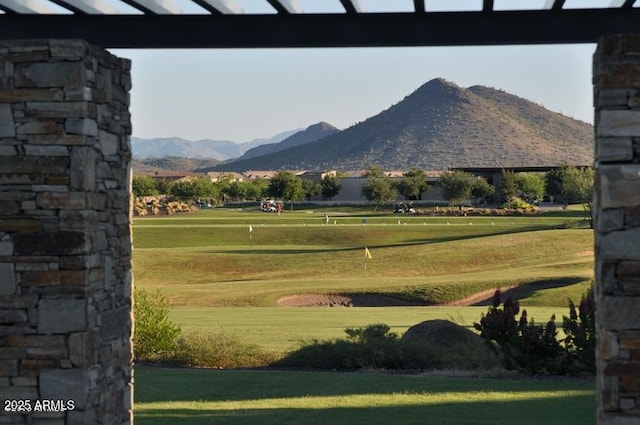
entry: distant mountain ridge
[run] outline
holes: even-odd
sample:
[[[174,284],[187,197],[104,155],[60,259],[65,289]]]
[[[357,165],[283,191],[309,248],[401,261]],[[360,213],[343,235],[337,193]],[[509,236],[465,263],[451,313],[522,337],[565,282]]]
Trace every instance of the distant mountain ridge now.
[[[250,169],[327,169],[348,170],[365,169],[374,163],[385,169],[409,169],[413,167],[430,170],[442,170],[452,167],[505,167],[558,165],[563,162],[579,165],[591,164],[593,160],[593,129],[591,125],[551,111],[530,101],[497,89],[481,86],[463,88],[443,79],[434,79],[423,85],[399,102],[376,115],[345,130],[312,142],[257,157],[228,162],[214,168],[221,171],[244,171]]]
[[[255,157],[269,154],[281,151],[293,147],[298,146],[315,141],[339,132],[340,130],[328,123],[324,122],[320,122],[306,128],[305,130],[298,132],[277,143],[263,144],[248,150],[237,160],[239,161]]]
[[[216,159],[221,161],[239,157],[249,150],[261,145],[277,143],[303,130],[300,128],[279,133],[269,138],[260,138],[247,142],[241,143],[225,140],[221,140],[205,139],[194,141],[178,137],[144,139],[136,137],[131,137],[133,156],[138,159],[172,157],[207,159]]]

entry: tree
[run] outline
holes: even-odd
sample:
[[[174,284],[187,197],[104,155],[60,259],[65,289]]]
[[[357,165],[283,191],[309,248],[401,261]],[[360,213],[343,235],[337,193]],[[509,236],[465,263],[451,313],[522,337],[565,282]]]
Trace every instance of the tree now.
[[[246,199],[248,191],[248,184],[244,182],[233,181],[228,184],[223,190],[223,194],[224,193],[231,199],[237,201],[242,201]]]
[[[341,191],[341,184],[339,180],[336,176],[330,174],[326,174],[323,178],[321,182],[321,190],[322,196],[330,200]]]
[[[460,202],[470,197],[475,180],[473,176],[466,172],[456,170],[454,171],[448,171],[443,173],[440,180],[440,184],[443,198],[446,199],[451,207]]]
[[[476,206],[480,200],[485,200],[490,197],[495,193],[495,187],[489,184],[485,178],[481,177],[477,177],[475,181],[471,190],[471,196],[474,198]]]
[[[591,203],[593,194],[594,178],[594,170],[591,168],[586,168],[568,167],[564,173],[561,185],[561,193],[568,203]]]
[[[564,163],[559,168],[551,170],[545,175],[546,189],[548,194],[555,196],[561,195],[565,204],[590,202],[593,193],[594,173],[592,168],[580,168]]]
[[[501,175],[501,190],[502,198],[506,201],[509,208],[511,207],[512,200],[520,194],[520,189],[516,175],[512,170],[507,170],[503,169]]]
[[[545,179],[540,173],[518,173],[516,176],[516,180],[521,194],[526,201],[530,202],[537,199],[541,199],[544,195],[545,191]]]
[[[293,202],[304,198],[304,193],[301,180],[292,173],[288,171],[280,171],[270,179],[268,192],[270,196],[288,201],[290,202],[290,209],[293,210]]]
[[[572,203],[581,203],[584,205],[586,218],[593,229],[593,218],[592,204],[594,181],[594,171],[591,167],[580,168],[564,163],[559,168],[549,171],[545,177],[546,185],[548,193],[555,196],[560,195],[565,205]]]
[[[202,176],[190,181],[187,180],[177,181],[171,184],[170,189],[170,194],[183,201],[192,201],[208,199],[211,200],[219,198],[219,190],[217,186],[213,184],[210,178],[205,176]]]
[[[303,195],[307,200],[311,200],[311,198],[321,195],[322,189],[320,183],[316,183],[309,179],[301,179]]]
[[[250,182],[247,186],[247,193],[246,195],[247,199],[257,200],[266,196],[267,196],[269,186],[269,182],[266,180],[261,178],[257,178]]]
[[[427,184],[425,171],[415,168],[414,168],[409,171],[404,173],[402,178],[398,185],[398,192],[409,200],[422,200],[422,193],[429,191],[429,185]]]
[[[171,322],[169,318],[169,304],[166,298],[162,296],[158,289],[153,295],[147,294],[144,290],[136,289],[134,296],[134,301],[133,311],[135,319],[135,325],[133,341],[134,353],[136,358],[155,360],[163,357],[175,348],[176,339],[181,332],[180,327]]]
[[[154,196],[159,194],[157,187],[156,180],[152,177],[144,175],[134,175],[132,179],[132,191],[135,197]]]
[[[390,201],[396,196],[396,192],[389,178],[385,177],[381,168],[377,166],[371,166],[367,176],[367,180],[362,187],[362,194],[371,202],[375,203],[374,211],[377,211],[378,206],[382,203]]]

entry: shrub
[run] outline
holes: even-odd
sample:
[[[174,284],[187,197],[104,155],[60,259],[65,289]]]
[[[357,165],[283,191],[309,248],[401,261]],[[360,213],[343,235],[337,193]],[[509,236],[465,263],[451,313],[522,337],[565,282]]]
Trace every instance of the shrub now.
[[[595,372],[595,306],[593,300],[593,288],[582,299],[577,314],[574,303],[569,301],[570,316],[563,318],[563,329],[566,335],[561,346],[553,315],[545,326],[537,325],[533,318],[528,320],[526,309],[522,311],[520,318],[516,320],[519,309],[518,303],[509,297],[504,301],[503,308],[500,308],[501,296],[500,290],[496,291],[491,305],[486,315],[482,315],[480,322],[473,325],[482,337],[497,345],[505,367],[511,369],[516,369],[531,374],[543,372],[560,374],[562,373]]]
[[[258,346],[244,342],[235,336],[224,333],[217,333],[201,331],[189,331],[181,334],[176,341],[175,350],[170,360],[174,363],[189,366],[208,367],[224,369],[245,367],[259,367],[266,366],[277,359],[276,354],[263,350]]]
[[[275,363],[276,366],[295,367],[329,370],[392,369],[420,370],[429,369],[460,369],[464,370],[493,369],[499,366],[495,356],[488,352],[478,353],[477,347],[472,344],[458,344],[451,346],[444,344],[431,344],[421,341],[400,340],[386,324],[372,324],[362,328],[349,328],[345,330],[347,338],[324,341],[314,340],[306,343],[296,350],[289,353],[282,359]]]
[[[595,350],[596,342],[595,319],[595,307],[593,285],[581,298],[577,312],[573,302],[569,299],[569,317],[563,316],[563,328],[565,335],[564,342],[567,353],[567,361],[573,368],[591,373],[595,373]]]
[[[371,324],[363,328],[348,328],[344,330],[347,335],[347,341],[350,342],[351,350],[351,357],[346,361],[349,368],[369,369],[390,368],[394,369],[400,367],[402,363],[402,356],[398,341],[398,335],[390,331],[389,325],[377,323],[379,324]]]
[[[134,346],[134,355],[136,359],[156,361],[165,359],[174,350],[177,337],[180,333],[180,328],[168,319],[169,305],[167,299],[161,295],[159,289],[152,295],[141,289],[136,289],[134,296],[134,305],[133,309],[135,321],[133,344]]]
[[[536,324],[532,318],[529,322],[526,311],[523,310],[519,319],[515,319],[520,310],[518,302],[509,297],[504,301],[503,308],[500,308],[501,298],[501,292],[497,290],[486,315],[482,315],[480,322],[474,324],[475,329],[479,331],[482,337],[497,344],[505,368],[519,370],[531,374],[542,372],[559,372],[562,354],[560,345],[557,340],[557,330],[555,326],[555,316],[551,318],[544,327]]]

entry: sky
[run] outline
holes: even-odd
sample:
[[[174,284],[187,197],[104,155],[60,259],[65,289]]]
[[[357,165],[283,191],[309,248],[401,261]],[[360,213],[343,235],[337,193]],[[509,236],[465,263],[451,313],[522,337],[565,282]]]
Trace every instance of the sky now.
[[[483,85],[501,89],[535,102],[551,110],[589,123],[593,121],[591,73],[595,44],[575,45],[394,48],[368,48],[160,50],[111,50],[118,56],[132,59],[133,88],[130,96],[134,137],[180,137],[191,140],[207,139],[228,140],[241,143],[324,121],[343,129],[369,118],[396,103],[431,79],[443,78],[461,86]],[[367,11],[396,11],[411,10],[414,0],[358,0]],[[429,10],[451,10],[453,6],[467,10],[480,10],[483,0],[428,0]],[[308,12],[335,12],[340,0],[296,0]],[[265,0],[234,0],[247,13],[274,13]],[[541,8],[546,0],[495,0],[496,10],[504,7]],[[566,0],[565,7],[607,7],[611,0]],[[171,0],[186,13],[202,13],[192,2],[185,0]]]

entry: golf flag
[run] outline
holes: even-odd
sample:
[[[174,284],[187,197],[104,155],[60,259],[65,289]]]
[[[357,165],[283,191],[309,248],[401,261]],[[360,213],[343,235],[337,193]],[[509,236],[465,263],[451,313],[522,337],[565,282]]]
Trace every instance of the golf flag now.
[[[250,224],[249,226],[249,232],[251,233],[253,230],[252,226]]]
[[[365,249],[365,258],[368,259],[372,259],[372,256],[370,252],[366,246]]]

